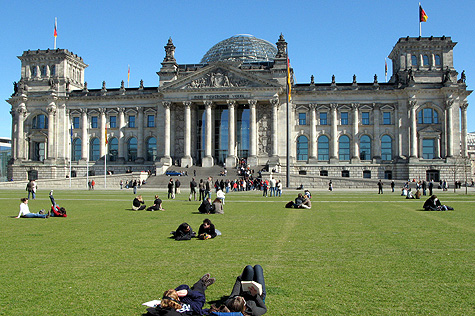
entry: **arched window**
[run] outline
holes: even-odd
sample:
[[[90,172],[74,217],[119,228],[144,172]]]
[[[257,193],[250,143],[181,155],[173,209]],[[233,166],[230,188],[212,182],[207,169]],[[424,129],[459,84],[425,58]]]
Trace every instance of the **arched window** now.
[[[155,161],[157,156],[157,142],[155,137],[151,137],[147,140],[146,149],[146,160],[149,161]]]
[[[327,136],[323,135],[318,138],[318,160],[329,160],[329,139]]]
[[[297,138],[297,160],[300,161],[304,161],[308,160],[308,138],[305,136],[302,135]]]
[[[90,142],[90,161],[95,161],[99,160],[100,156],[100,142],[99,138],[93,138]]]
[[[127,147],[128,161],[135,161],[137,157],[137,140],[135,137],[131,137],[133,138],[130,138],[127,144]]]
[[[417,66],[418,64],[417,59],[417,55],[413,54],[411,56],[411,62],[412,66]]]
[[[55,76],[56,74],[56,67],[55,65],[51,65],[50,68],[50,76]]]
[[[435,55],[435,65],[437,66],[441,66],[441,60],[440,55]]]
[[[428,55],[423,55],[423,66],[428,66],[429,64],[429,59]]]
[[[438,124],[438,112],[435,110],[431,108],[424,108],[418,112],[418,123],[421,124]]]
[[[112,161],[117,161],[118,155],[118,140],[116,137],[112,137],[108,143],[109,153],[109,160]]]
[[[79,161],[82,157],[82,142],[80,138],[77,138],[73,140],[72,149],[72,161]]]
[[[381,139],[381,159],[385,161],[393,160],[392,159],[393,155],[392,154],[392,138],[388,135],[384,135]]]
[[[360,159],[363,160],[370,160],[371,158],[371,138],[367,135],[363,135],[360,139]]]
[[[32,121],[32,128],[35,129],[47,129],[48,127],[48,119],[46,115],[41,114],[36,116],[35,116]]]
[[[348,136],[344,135],[342,135],[339,139],[339,160],[341,161],[350,160],[350,140]]]
[[[47,67],[43,65],[42,67],[41,65],[41,75],[42,77],[46,77],[47,73]]]
[[[30,68],[31,77],[36,77],[37,75],[37,69],[36,65],[32,65]]]

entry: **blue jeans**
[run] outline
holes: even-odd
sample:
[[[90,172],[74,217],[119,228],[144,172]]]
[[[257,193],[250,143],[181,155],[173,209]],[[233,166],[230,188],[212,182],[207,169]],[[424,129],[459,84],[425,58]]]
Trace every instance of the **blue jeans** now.
[[[241,280],[244,281],[254,281],[262,285],[262,299],[265,300],[266,295],[266,291],[264,278],[263,269],[260,265],[256,265],[253,267],[249,265],[245,267],[241,276]]]
[[[26,218],[46,218],[46,214],[31,213],[29,213],[23,216]]]
[[[30,192],[32,196],[32,199],[35,199],[36,197],[36,196],[35,192],[31,191],[28,191],[28,199],[30,199]]]

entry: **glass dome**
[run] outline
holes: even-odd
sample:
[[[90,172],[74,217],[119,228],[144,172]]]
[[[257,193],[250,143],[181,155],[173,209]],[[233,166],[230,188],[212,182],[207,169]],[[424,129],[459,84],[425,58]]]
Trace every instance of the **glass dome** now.
[[[203,57],[200,63],[204,64],[212,62],[226,60],[248,62],[262,62],[273,61],[275,56],[277,53],[277,48],[269,42],[265,40],[259,39],[251,35],[244,35],[236,35],[222,41],[213,46]]]

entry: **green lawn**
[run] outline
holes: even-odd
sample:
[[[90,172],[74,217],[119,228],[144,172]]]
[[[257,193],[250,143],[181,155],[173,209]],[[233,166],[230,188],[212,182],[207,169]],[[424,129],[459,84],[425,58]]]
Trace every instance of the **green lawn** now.
[[[160,212],[131,211],[132,190],[102,191],[54,191],[57,202],[68,210],[68,218],[30,219],[15,219],[19,209],[20,197],[25,196],[25,191],[0,190],[0,315],[141,315],[145,310],[141,303],[161,297],[163,291],[183,283],[191,284],[208,271],[218,281],[207,290],[207,301],[217,300],[230,293],[236,277],[247,263],[263,265],[266,280],[268,315],[475,315],[475,195],[436,192],[444,203],[454,207],[456,211],[440,212],[425,212],[421,210],[423,200],[406,200],[397,193],[376,194],[377,189],[368,194],[362,191],[338,192],[314,192],[312,210],[285,209],[284,204],[295,197],[295,190],[280,198],[264,198],[257,192],[227,194],[224,215],[207,215],[224,235],[211,240],[174,241],[168,238],[170,232],[185,220],[196,231],[206,215],[197,214],[198,202],[188,202],[186,193],[179,194],[176,200],[167,200],[165,193],[160,192],[166,211]],[[30,211],[49,208],[48,191],[39,191],[37,200],[30,201]],[[147,204],[151,203],[155,191],[141,191]]]

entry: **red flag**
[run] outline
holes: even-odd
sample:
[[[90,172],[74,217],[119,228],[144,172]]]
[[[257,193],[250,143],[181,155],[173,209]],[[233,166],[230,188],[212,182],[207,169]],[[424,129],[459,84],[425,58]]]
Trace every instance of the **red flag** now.
[[[426,22],[428,18],[427,14],[425,12],[421,6],[420,4],[419,6],[419,10],[420,22]]]

